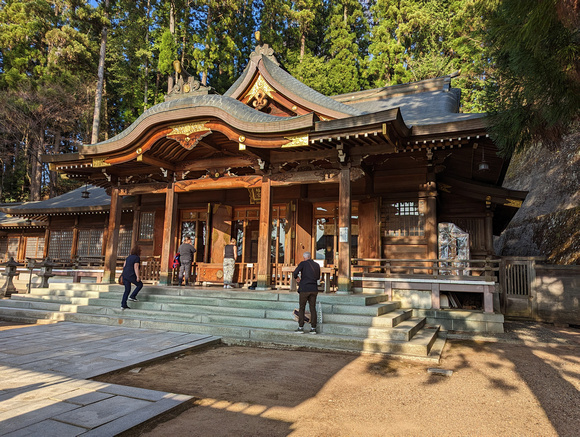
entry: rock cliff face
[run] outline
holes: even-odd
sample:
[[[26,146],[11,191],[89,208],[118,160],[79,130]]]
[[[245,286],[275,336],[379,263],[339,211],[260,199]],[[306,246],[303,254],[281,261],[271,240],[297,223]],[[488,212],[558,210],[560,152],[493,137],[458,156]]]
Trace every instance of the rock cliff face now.
[[[506,256],[538,256],[547,258],[548,262],[556,264],[580,264],[580,126],[575,132],[565,137],[559,152],[552,152],[539,145],[513,157],[504,184],[506,188],[529,191],[526,200],[506,229],[495,241],[496,254]]]

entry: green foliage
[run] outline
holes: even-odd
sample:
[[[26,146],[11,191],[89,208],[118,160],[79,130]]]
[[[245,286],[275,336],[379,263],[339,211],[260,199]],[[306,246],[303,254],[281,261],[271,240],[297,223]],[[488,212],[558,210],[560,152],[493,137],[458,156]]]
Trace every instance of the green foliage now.
[[[173,36],[169,30],[167,30],[161,35],[161,40],[159,46],[159,52],[158,69],[160,73],[167,75],[171,74],[173,71],[173,61],[177,59],[177,46]]]
[[[501,1],[489,21],[487,39],[491,56],[494,60],[494,68],[490,73],[489,85],[486,91],[488,108],[492,114],[491,132],[502,154],[506,156],[531,145],[533,141],[542,141],[545,145],[555,147],[562,135],[569,131],[572,123],[580,117],[580,39],[578,6],[571,2],[555,0],[539,0],[533,3],[514,0]]]
[[[462,112],[481,112],[485,106],[496,114],[493,133],[505,154],[537,137],[554,141],[578,115],[579,84],[578,49],[578,3],[561,0],[539,0],[532,3],[521,0],[363,0],[118,0],[112,1],[108,11],[104,10],[105,0],[97,3],[74,0],[0,0],[0,97],[5,104],[0,110],[0,159],[4,161],[6,178],[17,199],[39,190],[27,175],[39,153],[74,150],[75,145],[90,138],[92,108],[102,28],[108,26],[104,95],[101,122],[101,141],[116,135],[137,119],[144,109],[164,100],[169,76],[174,74],[173,60],[180,60],[185,70],[222,93],[241,75],[255,46],[254,31],[261,31],[261,43],[269,44],[284,67],[304,83],[327,96],[426,79],[462,71],[452,84],[462,90]],[[51,193],[59,189],[51,178]],[[19,147],[25,154],[13,153]],[[481,18],[491,16],[489,22]]]

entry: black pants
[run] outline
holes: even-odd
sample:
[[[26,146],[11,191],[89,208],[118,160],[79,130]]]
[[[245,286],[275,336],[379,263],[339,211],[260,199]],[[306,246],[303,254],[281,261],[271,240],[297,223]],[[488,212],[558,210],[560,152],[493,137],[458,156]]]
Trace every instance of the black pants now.
[[[299,292],[299,326],[302,327],[304,326],[304,318],[306,303],[308,302],[311,315],[310,323],[312,328],[315,329],[317,325],[317,321],[316,302],[318,292]]]

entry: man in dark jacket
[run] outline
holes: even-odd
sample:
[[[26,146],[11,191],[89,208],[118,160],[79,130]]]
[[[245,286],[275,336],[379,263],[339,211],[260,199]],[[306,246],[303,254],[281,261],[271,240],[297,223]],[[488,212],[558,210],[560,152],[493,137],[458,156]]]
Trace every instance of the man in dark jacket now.
[[[188,285],[194,254],[196,250],[191,243],[191,237],[185,237],[182,244],[178,247],[178,252],[180,255],[180,265],[178,277],[178,282],[181,287],[182,284],[182,280],[184,277],[184,285]]]
[[[304,260],[299,263],[292,276],[296,279],[300,277],[298,290],[299,296],[299,326],[295,333],[304,334],[304,318],[306,303],[308,302],[311,315],[310,323],[311,327],[310,334],[317,334],[317,319],[316,302],[318,291],[318,283],[321,272],[319,264],[312,260],[310,252],[304,252],[303,256]]]

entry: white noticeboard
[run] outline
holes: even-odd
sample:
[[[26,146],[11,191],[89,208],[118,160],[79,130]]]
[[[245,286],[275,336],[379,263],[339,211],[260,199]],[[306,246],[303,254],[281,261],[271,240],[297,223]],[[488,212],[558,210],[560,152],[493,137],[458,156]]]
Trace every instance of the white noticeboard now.
[[[340,227],[339,230],[339,243],[347,243],[349,242],[348,235],[348,227]]]

